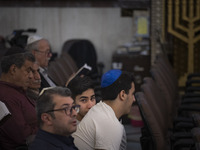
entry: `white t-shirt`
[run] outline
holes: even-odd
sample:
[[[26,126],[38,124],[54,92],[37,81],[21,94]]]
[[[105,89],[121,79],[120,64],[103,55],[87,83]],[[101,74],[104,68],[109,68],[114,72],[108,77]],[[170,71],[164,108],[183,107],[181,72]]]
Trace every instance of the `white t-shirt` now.
[[[116,117],[114,112],[112,108],[108,105],[105,103],[101,101],[90,109],[90,110],[82,120],[79,124],[77,128],[77,131],[73,134],[74,140],[75,145],[81,150],[92,150],[96,149],[115,150],[125,150],[126,148],[126,134],[123,126]]]

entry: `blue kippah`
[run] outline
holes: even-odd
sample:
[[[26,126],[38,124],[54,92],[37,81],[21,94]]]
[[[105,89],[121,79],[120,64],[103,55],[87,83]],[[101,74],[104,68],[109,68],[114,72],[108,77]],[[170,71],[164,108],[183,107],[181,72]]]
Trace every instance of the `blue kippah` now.
[[[103,88],[108,86],[115,82],[120,76],[122,72],[123,71],[116,69],[112,69],[114,70],[111,70],[107,72],[102,76],[101,83],[101,87]]]

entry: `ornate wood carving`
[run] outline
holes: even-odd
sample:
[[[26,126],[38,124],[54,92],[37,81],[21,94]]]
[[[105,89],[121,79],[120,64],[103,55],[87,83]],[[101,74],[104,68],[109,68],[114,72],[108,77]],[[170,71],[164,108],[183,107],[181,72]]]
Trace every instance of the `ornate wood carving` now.
[[[167,32],[172,35],[173,41],[174,61],[174,65],[175,69],[178,74],[179,78],[179,84],[180,86],[184,86],[188,74],[191,73],[195,72],[200,71],[200,64],[198,58],[199,60],[200,50],[199,52],[198,47],[200,44],[200,0],[166,0],[167,16]]]

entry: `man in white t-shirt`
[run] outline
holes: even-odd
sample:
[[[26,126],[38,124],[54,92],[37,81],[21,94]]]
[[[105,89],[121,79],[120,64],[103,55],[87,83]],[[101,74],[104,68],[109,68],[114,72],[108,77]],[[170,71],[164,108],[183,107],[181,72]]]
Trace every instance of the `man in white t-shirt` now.
[[[119,120],[122,115],[129,113],[132,104],[135,100],[134,94],[135,88],[132,75],[130,73],[124,72],[120,70],[111,70],[107,72],[102,76],[101,86],[102,90],[102,101],[92,107],[82,120],[79,125],[76,132],[74,134],[74,141],[76,146],[81,150],[92,150],[96,149],[107,150],[126,150],[126,134],[123,126]]]

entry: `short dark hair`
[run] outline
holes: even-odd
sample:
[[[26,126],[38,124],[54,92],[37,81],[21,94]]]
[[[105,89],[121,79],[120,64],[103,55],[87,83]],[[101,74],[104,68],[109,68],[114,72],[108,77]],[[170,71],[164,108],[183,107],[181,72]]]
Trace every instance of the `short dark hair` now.
[[[77,76],[71,80],[67,86],[71,91],[72,93],[72,97],[75,101],[76,96],[81,94],[85,91],[89,89],[94,89],[94,85],[93,81],[90,77],[86,76],[80,77],[81,76]]]
[[[8,73],[9,69],[10,69],[11,65],[15,64],[18,68],[21,68],[24,64],[26,60],[33,62],[35,62],[35,57],[30,53],[18,53],[14,54],[5,56],[4,55],[1,61],[2,74],[3,73]]]
[[[8,49],[7,50],[5,54],[3,55],[5,56],[9,56],[15,54],[21,53],[25,53],[26,51],[26,50],[20,47],[14,46]]]
[[[101,92],[102,100],[115,100],[117,96],[120,92],[120,91],[124,90],[126,94],[128,94],[130,89],[131,89],[131,84],[134,83],[134,79],[133,74],[130,73],[125,71],[122,71],[122,74],[120,76],[115,82],[108,86],[103,88],[101,88]]]
[[[44,113],[50,110],[53,110],[56,104],[53,101],[54,96],[57,95],[65,97],[71,97],[71,92],[68,88],[64,87],[59,87],[59,86],[57,87],[52,87],[46,90],[40,95],[36,101],[36,109],[38,121],[39,126],[41,126],[43,124],[43,120],[42,122],[41,117],[42,113]],[[49,113],[53,118],[55,117],[53,112],[49,112]]]

